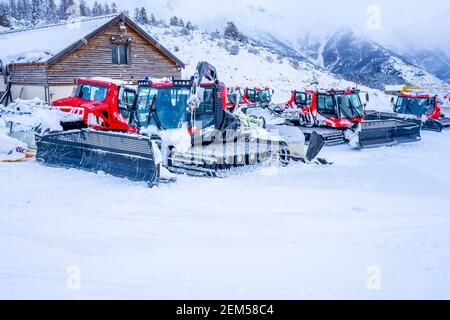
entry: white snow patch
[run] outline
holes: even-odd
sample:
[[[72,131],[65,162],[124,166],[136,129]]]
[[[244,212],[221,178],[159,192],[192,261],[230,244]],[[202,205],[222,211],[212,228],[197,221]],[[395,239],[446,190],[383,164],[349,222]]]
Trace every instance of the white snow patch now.
[[[86,19],[53,25],[40,27],[29,30],[17,30],[0,33],[0,47],[8,50],[0,50],[0,58],[5,65],[11,63],[20,63],[45,62],[56,54],[85,37],[93,31],[114,18],[116,16],[105,16],[103,17]]]

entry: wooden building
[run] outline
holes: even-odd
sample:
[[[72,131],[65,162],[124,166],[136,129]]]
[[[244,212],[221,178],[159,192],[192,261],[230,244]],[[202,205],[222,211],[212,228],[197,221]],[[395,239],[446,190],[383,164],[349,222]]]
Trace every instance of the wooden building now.
[[[30,99],[37,97],[48,102],[71,94],[75,77],[94,77],[98,76],[129,81],[142,79],[147,76],[156,78],[169,77],[181,78],[181,70],[185,67],[184,63],[128,17],[123,14],[101,17],[20,31],[5,32],[0,34],[0,46],[4,51],[0,54],[3,64],[7,64],[9,71],[12,76],[12,93],[13,99],[19,98]]]

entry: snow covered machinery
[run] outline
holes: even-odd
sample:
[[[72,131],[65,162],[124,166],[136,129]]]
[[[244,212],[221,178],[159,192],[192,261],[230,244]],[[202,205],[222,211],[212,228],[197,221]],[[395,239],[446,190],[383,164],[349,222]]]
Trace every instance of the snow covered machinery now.
[[[322,137],[315,134],[306,153],[304,151],[304,136],[300,130],[290,134],[289,143],[276,133],[271,133],[256,125],[244,114],[234,112],[236,106],[227,100],[227,87],[218,81],[215,68],[205,62],[200,62],[194,77],[189,80],[160,79],[139,81],[134,104],[124,104],[121,111],[117,107],[121,102],[120,94],[116,99],[108,99],[108,95],[115,94],[118,89],[111,84],[101,101],[110,101],[109,108],[100,111],[106,120],[115,117],[115,121],[104,122],[90,121],[89,114],[96,114],[95,107],[103,104],[98,101],[84,106],[82,115],[79,119],[86,128],[45,134],[37,143],[37,160],[49,165],[78,168],[95,171],[103,171],[107,173],[140,181],[147,181],[152,185],[158,182],[162,164],[174,173],[185,173],[198,176],[216,176],[225,169],[262,162],[273,159],[284,164],[291,160],[314,161],[324,144]],[[59,106],[62,111],[69,100],[60,100]],[[79,103],[78,98],[71,102]],[[319,163],[324,161],[317,159]]]
[[[394,117],[379,119],[366,118],[363,104],[360,97],[361,91],[356,89],[339,90],[333,89],[326,90],[308,89],[303,91],[293,91],[290,99],[284,106],[276,106],[273,111],[294,125],[302,126],[306,136],[314,129],[324,137],[327,145],[339,144],[348,141],[352,147],[360,149],[364,148],[391,145],[399,143],[415,142],[420,140],[420,126]],[[369,102],[369,96],[366,92],[366,101]]]
[[[136,86],[124,81],[98,77],[90,79],[84,78],[79,78],[75,79],[75,87],[72,96],[52,101],[51,108],[60,111],[61,119],[61,125],[64,130],[91,128],[106,131],[136,132],[136,129],[128,126],[129,110],[134,101],[136,92]]]
[[[109,174],[130,179],[134,181],[144,181],[151,185],[157,184],[160,173],[160,153],[156,145],[149,137],[136,134],[136,129],[128,125],[128,119],[129,111],[134,101],[135,89],[127,85],[110,80],[109,79],[76,79],[73,96],[57,100],[52,103],[52,108],[59,110],[61,115],[61,125],[64,130],[36,136],[37,151],[36,159],[46,165],[75,168],[93,171],[102,171]]]
[[[436,87],[425,88],[408,86],[404,86],[401,92],[398,93],[397,99],[392,97],[391,102],[394,112],[380,112],[372,110],[366,110],[366,119],[378,119],[395,118],[414,123],[418,125],[424,130],[439,132],[446,128],[450,127],[450,119],[446,116],[450,111],[450,88]]]
[[[177,173],[186,173],[192,175],[200,175],[215,176],[226,169],[273,160],[286,165],[291,160],[300,160],[309,161],[314,160],[323,146],[323,142],[320,136],[316,135],[306,154],[304,152],[304,136],[300,130],[296,131],[297,136],[288,141],[277,134],[266,130],[252,118],[239,111],[235,101],[230,101],[228,88],[218,80],[215,68],[206,62],[199,62],[195,75],[189,80],[170,80],[162,82],[140,81],[130,123],[142,133],[157,135],[161,137],[160,145],[168,170]]]
[[[8,105],[8,103],[12,102],[11,87],[12,85],[11,76],[8,69],[8,66],[4,66],[2,60],[0,60],[0,75],[2,75],[5,86],[5,90],[4,92],[0,92],[0,104],[4,105]]]
[[[269,107],[272,102],[272,98],[274,90],[267,87],[260,88],[258,87],[251,87],[253,88],[248,87],[242,88],[237,86],[229,89],[229,95],[230,99],[234,102],[234,96],[238,95],[239,102],[242,106],[244,110],[252,108],[261,108],[265,109]]]

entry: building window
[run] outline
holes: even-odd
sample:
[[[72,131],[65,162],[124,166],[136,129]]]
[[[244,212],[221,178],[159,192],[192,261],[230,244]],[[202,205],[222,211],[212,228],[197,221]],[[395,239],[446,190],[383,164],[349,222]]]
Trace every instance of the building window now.
[[[112,44],[112,63],[115,64],[121,65],[122,64],[128,64],[128,45],[126,44]]]

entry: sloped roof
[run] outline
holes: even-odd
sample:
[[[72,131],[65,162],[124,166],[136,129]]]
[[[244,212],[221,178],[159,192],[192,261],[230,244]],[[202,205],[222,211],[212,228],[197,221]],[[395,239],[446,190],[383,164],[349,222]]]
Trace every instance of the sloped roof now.
[[[123,20],[144,38],[158,49],[177,65],[184,68],[186,65],[145,31],[124,14],[116,14],[77,21],[45,26],[23,30],[0,32],[0,58],[4,65],[11,64],[19,64],[42,63],[52,64],[71,52],[82,46],[91,39],[108,27],[113,24]]]

